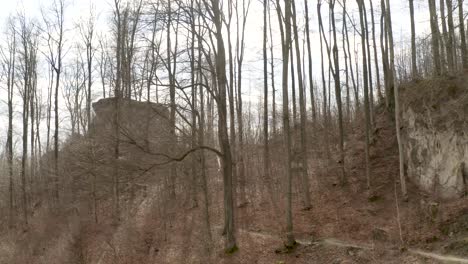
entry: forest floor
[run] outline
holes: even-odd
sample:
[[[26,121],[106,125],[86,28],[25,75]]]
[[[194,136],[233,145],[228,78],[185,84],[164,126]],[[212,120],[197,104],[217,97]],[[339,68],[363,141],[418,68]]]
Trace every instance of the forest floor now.
[[[119,264],[128,263],[203,263],[224,264],[235,263],[263,263],[267,264],[312,263],[324,264],[369,263],[468,263],[468,197],[452,201],[437,201],[422,193],[408,181],[409,201],[403,201],[400,194],[400,184],[398,178],[398,153],[393,123],[382,107],[377,109],[370,153],[371,173],[371,190],[366,189],[363,128],[355,127],[347,132],[345,165],[348,184],[343,187],[338,184],[339,169],[336,146],[332,146],[331,159],[322,158],[312,153],[309,162],[309,176],[312,205],[311,210],[303,210],[302,197],[298,180],[294,180],[293,205],[294,234],[298,243],[294,250],[286,251],[283,245],[285,221],[284,207],[285,201],[280,181],[273,190],[267,190],[266,180],[260,181],[261,165],[251,165],[250,172],[257,170],[257,175],[247,178],[247,202],[236,207],[236,238],[239,250],[231,254],[224,254],[222,186],[215,160],[209,162],[210,217],[208,230],[207,226],[202,195],[199,195],[197,207],[190,203],[189,194],[182,189],[178,190],[176,199],[163,202],[161,184],[155,184],[147,191],[148,197],[139,197],[137,205],[117,227],[103,221],[98,225],[87,223],[77,224],[73,217],[68,221],[58,217],[37,223],[29,234],[10,234],[10,239],[0,239],[0,263],[71,263]],[[281,151],[274,150],[277,159],[282,160]],[[276,177],[281,179],[283,174],[273,171]],[[323,147],[318,141],[310,145]],[[253,154],[248,161],[256,159]]]
[[[371,149],[371,190],[367,191],[366,185],[363,136],[360,128],[355,128],[348,138],[346,148],[348,185],[342,187],[337,184],[339,169],[337,165],[321,162],[316,159],[310,160],[310,178],[313,207],[309,210],[303,210],[299,191],[294,192],[293,218],[295,234],[298,245],[294,250],[286,252],[283,245],[284,237],[284,221],[283,198],[273,207],[268,197],[250,199],[248,203],[236,208],[236,236],[239,250],[231,255],[223,253],[222,220],[222,195],[221,188],[214,194],[210,213],[211,227],[209,236],[204,219],[203,206],[189,207],[184,203],[176,201],[166,206],[166,220],[156,216],[161,210],[161,205],[151,205],[156,199],[148,198],[141,205],[133,223],[121,230],[135,230],[124,236],[126,242],[116,242],[122,248],[129,246],[133,251],[127,249],[117,257],[112,246],[108,246],[93,263],[269,263],[468,263],[468,198],[455,201],[434,201],[422,193],[412,184],[408,183],[409,201],[404,202],[400,196],[400,185],[398,179],[398,154],[393,123],[382,108],[377,114]],[[261,192],[262,186],[252,184],[250,195]]]
[[[284,196],[276,195],[276,205],[272,206],[275,198],[261,196],[266,192],[264,184],[250,183],[247,197],[257,197],[236,208],[236,237],[239,248],[237,252],[228,255],[223,252],[224,239],[222,233],[223,221],[221,184],[209,190],[218,190],[212,195],[210,214],[210,229],[208,234],[202,205],[194,207],[183,198],[165,205],[157,204],[158,187],[149,192],[155,197],[148,197],[141,203],[134,218],[118,228],[105,243],[97,244],[93,229],[89,234],[94,243],[86,242],[88,252],[92,252],[89,263],[261,263],[267,264],[308,263],[468,263],[468,199],[464,198],[456,201],[434,201],[419,191],[415,186],[408,182],[409,201],[403,201],[400,195],[400,184],[398,180],[398,152],[392,122],[382,109],[377,114],[370,153],[371,171],[371,190],[367,191],[366,185],[363,136],[359,127],[349,134],[346,147],[346,172],[349,183],[343,187],[337,184],[339,172],[338,164],[325,163],[316,158],[311,158],[309,172],[313,205],[310,210],[303,210],[298,181],[294,185],[293,221],[297,247],[288,253],[284,249]],[[161,210],[165,210],[165,217],[161,217]],[[333,158],[338,155],[332,151]]]

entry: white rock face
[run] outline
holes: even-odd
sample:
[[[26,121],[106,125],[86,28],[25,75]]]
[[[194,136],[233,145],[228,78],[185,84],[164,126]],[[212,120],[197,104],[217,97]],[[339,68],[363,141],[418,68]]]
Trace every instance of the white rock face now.
[[[442,198],[453,198],[463,196],[466,191],[465,176],[467,173],[465,164],[468,164],[468,141],[464,132],[461,133],[454,130],[450,131],[438,131],[422,125],[417,125],[415,121],[416,118],[413,110],[410,108],[404,113],[403,118],[407,123],[406,131],[405,152],[406,156],[408,177],[423,190],[436,195]]]
[[[468,189],[468,117],[466,113],[468,109],[468,103],[466,92],[461,92],[445,83],[439,88],[429,87],[428,92],[433,93],[429,96],[423,95],[419,90],[420,100],[417,104],[418,99],[405,101],[402,111],[403,123],[404,150],[408,176],[410,180],[420,187],[424,191],[439,198],[446,199],[457,198],[465,195]],[[447,91],[439,89],[455,89],[455,93],[447,95]]]

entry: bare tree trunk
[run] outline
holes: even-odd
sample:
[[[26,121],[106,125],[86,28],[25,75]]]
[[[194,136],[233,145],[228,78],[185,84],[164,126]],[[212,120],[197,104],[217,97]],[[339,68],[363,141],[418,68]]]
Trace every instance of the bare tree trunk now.
[[[29,111],[30,89],[31,76],[30,53],[31,33],[30,29],[26,23],[26,18],[23,17],[21,21],[21,28],[20,32],[21,36],[21,43],[23,50],[21,60],[24,65],[23,70],[23,89],[22,93],[23,105],[22,119],[23,123],[22,145],[21,170],[21,182],[22,206],[24,226],[27,230],[28,226],[28,210],[27,195],[26,168],[27,164],[28,144],[28,123]]]
[[[432,39],[432,49],[434,73],[435,76],[439,76],[442,72],[440,55],[439,46],[439,36],[438,21],[437,16],[436,5],[435,0],[429,0],[430,18],[431,27]]]
[[[459,34],[460,36],[461,48],[462,64],[464,69],[468,69],[468,54],[467,49],[466,36],[464,18],[463,0],[458,0],[458,5],[459,15],[458,13],[459,19]]]
[[[345,80],[346,88],[346,122],[348,125],[351,120],[351,109],[350,92],[349,73],[348,60],[350,60],[346,47],[346,22],[347,18],[346,5],[346,0],[343,1],[342,12],[342,44],[344,56],[345,68],[345,74],[346,82]]]
[[[56,63],[52,65],[55,72],[55,82],[54,105],[55,119],[54,142],[54,169],[53,171],[55,187],[55,197],[57,204],[59,201],[59,161],[59,116],[59,92],[60,80],[62,69],[62,60],[64,28],[64,4],[65,6],[64,0],[60,0],[55,4],[59,6],[54,7],[55,11],[57,31],[58,37],[56,44]]]
[[[201,170],[201,176],[203,192],[204,200],[204,209],[206,230],[208,235],[208,248],[211,248],[212,239],[209,209],[210,203],[210,199],[208,191],[208,186],[206,168],[206,160],[205,151],[201,150],[200,156]],[[199,124],[199,128],[198,141],[199,145],[205,145],[205,101],[204,91],[201,86],[199,90],[200,119]],[[198,51],[198,56],[199,82],[202,83],[202,61],[201,48]],[[197,44],[201,47],[202,43],[201,39],[199,39]],[[201,24],[199,20],[199,32],[201,32]],[[198,19],[200,20],[200,16]]]
[[[188,35],[190,35],[190,74],[191,96],[191,149],[195,148],[197,144],[197,103],[197,87],[195,83],[196,74],[195,61],[195,44],[196,46],[195,38],[196,30],[195,26],[194,7],[194,1],[192,0],[190,8],[190,28],[188,31]],[[193,155],[191,157],[191,195],[189,198],[191,202],[191,207],[198,207],[198,201],[197,197],[198,195],[197,168],[197,156]]]
[[[370,117],[369,100],[368,73],[366,41],[366,34],[363,32],[367,32],[364,16],[365,11],[364,0],[358,0],[360,18],[361,30],[361,39],[362,53],[363,75],[364,97],[365,126],[365,134],[366,139],[365,150],[366,170],[367,188],[369,189],[371,188],[370,169],[369,153],[370,137],[369,133],[370,131]]]
[[[236,141],[235,118],[234,88],[234,63],[232,43],[231,36],[232,12],[233,4],[231,0],[228,3],[228,10],[227,21],[224,19],[227,30],[227,49],[229,65],[229,80],[227,85],[228,91],[229,113],[229,133],[231,149],[231,153],[233,162],[233,194],[234,204],[236,204],[237,197],[237,193],[238,181],[237,175],[236,156]],[[239,23],[237,20],[237,36],[239,33],[239,29],[238,25]],[[236,15],[238,12],[238,7],[236,4]],[[225,225],[225,229],[227,228]],[[226,232],[224,229],[224,233]]]
[[[277,0],[276,7],[278,15],[279,25],[281,33],[283,65],[282,70],[282,79],[283,101],[283,130],[284,142],[286,143],[287,155],[287,168],[286,172],[287,176],[287,192],[286,215],[286,247],[293,247],[296,243],[293,232],[292,211],[292,166],[291,168],[292,159],[291,150],[292,144],[290,126],[290,121],[288,87],[288,74],[289,54],[289,50],[291,47],[291,4],[290,0],[284,0],[285,6],[284,26],[283,28],[282,12],[280,6],[279,0]]]
[[[271,56],[270,65],[271,71],[272,101],[272,127],[273,135],[276,135],[277,131],[277,127],[276,98],[275,77],[274,60],[274,54],[273,50],[274,50],[273,42],[272,25],[271,21],[270,8],[268,4],[268,22],[269,26],[270,46],[270,58]]]
[[[346,42],[346,47],[349,58],[349,65],[351,78],[353,85],[354,96],[355,104],[355,111],[356,113],[360,111],[360,103],[358,94],[357,90],[358,88],[356,84],[356,79],[355,81],[353,66],[351,48],[350,50],[349,36],[346,19],[343,20],[344,26],[343,24],[345,34]],[[344,1],[343,3],[343,7],[345,10],[346,6],[346,1]]]
[[[231,253],[237,250],[234,226],[234,209],[232,184],[232,158],[227,126],[226,85],[225,51],[222,30],[222,16],[219,4],[219,0],[212,0],[212,9],[214,22],[216,29],[215,33],[217,50],[216,63],[216,70],[219,96],[218,105],[218,114],[219,118],[218,123],[218,135],[223,155],[222,157],[224,192],[225,218],[226,234],[225,253]]]
[[[30,80],[29,101],[30,105],[29,109],[30,117],[30,160],[29,167],[30,187],[29,196],[30,204],[32,204],[34,199],[34,190],[37,183],[35,183],[36,174],[35,147],[35,103],[35,97],[37,85],[37,71],[36,73],[37,65],[37,52],[34,41],[30,45]]]
[[[5,63],[7,68],[7,90],[8,120],[7,141],[6,148],[7,162],[8,166],[9,188],[9,227],[12,228],[14,223],[14,196],[13,161],[13,116],[14,84],[15,80],[16,44],[16,34],[14,31],[13,25],[10,25],[12,29],[9,29],[11,34],[8,40],[8,47],[9,55],[8,59]]]
[[[120,166],[119,162],[120,152],[120,102],[122,94],[121,84],[122,62],[122,41],[122,23],[120,6],[120,2],[117,0],[115,0],[115,19],[117,35],[116,38],[116,69],[114,93],[114,111],[113,115],[114,141],[114,159],[112,180],[113,182],[112,186],[113,194],[113,214],[114,222],[117,223],[120,221],[120,199],[119,180]]]
[[[168,72],[169,80],[170,105],[170,132],[171,140],[174,147],[176,142],[176,131],[175,133],[176,125],[176,113],[175,90],[175,78],[174,73],[172,67],[171,57],[172,49],[171,38],[172,16],[171,1],[168,1],[167,22],[167,29],[166,27],[167,35],[167,64],[166,62]],[[177,172],[175,162],[171,166],[171,172],[169,178],[169,194],[172,199],[176,196],[175,189],[175,179]]]
[[[377,48],[376,40],[375,25],[375,21],[374,10],[372,0],[369,0],[370,4],[371,17],[372,25],[372,34],[373,44],[374,56],[374,60],[376,72],[376,78],[377,88],[378,98],[380,101],[383,97],[383,95],[381,89],[380,75],[379,62]]]
[[[405,200],[408,199],[404,169],[403,148],[402,144],[400,126],[400,121],[399,98],[399,90],[396,84],[394,84],[395,108],[395,120],[397,139],[398,143],[399,157],[400,181],[402,194]],[[386,16],[386,22],[387,30],[389,37],[390,62],[390,69],[389,69],[392,73],[392,78],[395,78],[394,50],[393,39],[392,24],[389,0],[386,0],[387,9]],[[392,81],[395,83],[395,80]]]
[[[291,80],[291,93],[293,120],[293,131],[296,131],[297,117],[296,95],[296,84],[294,61],[292,43],[291,46],[290,51],[289,49],[290,55],[289,53],[291,64],[290,62]],[[292,42],[293,42],[292,38],[291,41]]]
[[[341,184],[345,184],[347,180],[345,170],[345,162],[344,139],[344,129],[343,125],[342,104],[341,92],[340,69],[338,47],[338,42],[335,23],[335,14],[334,10],[335,0],[329,2],[331,14],[331,19],[333,35],[333,52],[334,70],[333,74],[334,76],[335,90],[335,94],[338,111],[338,120],[340,143],[339,141],[340,157],[340,161],[339,161],[341,172]]]
[[[385,96],[387,111],[388,109],[390,113],[394,107],[393,98],[394,98],[393,94],[393,90],[390,86],[389,66],[388,55],[388,34],[387,34],[385,17],[386,11],[385,0],[381,0],[381,16],[380,20],[381,28],[380,42],[382,57],[382,61],[384,77],[385,91],[386,96]]]
[[[367,60],[368,80],[369,92],[369,102],[370,124],[370,128],[369,132],[373,130],[375,120],[374,119],[374,93],[372,69],[371,57],[371,53],[369,39],[370,39],[368,27],[367,10],[364,8],[364,20],[366,27],[365,35],[366,35],[367,58]],[[365,2],[363,2],[364,7],[365,7]]]
[[[445,74],[446,71],[448,66],[448,71],[451,72],[451,68],[453,63],[450,58],[450,46],[449,35],[447,29],[447,21],[445,13],[445,0],[440,0],[440,18],[442,22],[442,34],[440,37],[440,49],[441,53],[442,67]]]
[[[310,97],[312,113],[312,123],[314,130],[313,134],[317,132],[316,131],[315,126],[317,121],[316,106],[316,101],[314,91],[313,78],[312,53],[311,48],[310,33],[309,16],[309,12],[308,1],[304,1],[305,5],[305,25],[306,29],[305,31],[307,44],[308,64],[308,76],[310,93]]]
[[[453,15],[453,5],[452,0],[446,0],[447,8],[448,31],[447,44],[446,42],[447,48],[447,58],[449,66],[449,72],[450,74],[454,74],[456,70],[457,66],[457,59],[455,39],[455,29]]]
[[[301,149],[299,153],[300,161],[302,165],[301,173],[302,179],[302,183],[304,198],[304,209],[308,210],[311,208],[310,187],[309,189],[308,169],[307,136],[306,123],[307,119],[306,108],[306,104],[304,92],[304,88],[302,71],[301,58],[299,43],[299,36],[297,27],[296,14],[295,0],[291,0],[292,10],[292,16],[294,39],[296,54],[296,61],[298,78],[299,94],[300,119]]]
[[[268,99],[269,95],[268,90],[268,67],[267,44],[267,10],[268,0],[263,0],[263,6],[264,10],[263,11],[263,68],[264,80],[263,111],[264,109],[263,118],[263,129],[264,151],[264,177],[268,187],[268,191],[272,192],[271,191],[270,165],[269,135],[268,116],[269,118],[268,105]]]
[[[412,69],[412,76],[415,80],[418,76],[416,50],[416,39],[414,11],[414,0],[409,0],[410,15],[411,27],[411,49]]]
[[[93,49],[93,45],[94,28],[93,13],[91,13],[88,23],[84,29],[82,34],[84,39],[84,43],[86,47],[87,69],[87,102],[86,106],[87,122],[87,131],[90,131],[91,127],[91,112],[92,90],[92,68],[94,53]]]
[[[325,63],[323,51],[323,37],[324,39],[323,32],[323,26],[321,14],[321,1],[318,1],[317,5],[317,9],[319,26],[319,31],[322,32],[320,35],[320,43],[321,65],[322,63],[321,72],[322,81],[323,101],[323,119],[325,131],[325,146],[326,157],[329,162],[330,159],[329,135],[328,131],[330,130],[328,119],[329,121],[328,109],[327,88],[325,76]],[[327,48],[328,51],[328,43]]]
[[[240,20],[239,20],[237,7],[236,6],[237,19],[238,23],[237,24],[237,59],[237,105],[238,111],[237,115],[238,123],[239,151],[238,163],[239,171],[239,206],[243,206],[247,203],[246,190],[246,183],[244,155],[245,155],[244,144],[244,133],[243,112],[242,107],[243,103],[242,94],[242,70],[244,58],[245,44],[245,31],[248,13],[250,8],[250,0],[247,3],[243,0],[242,3],[242,26],[240,30],[239,29]]]

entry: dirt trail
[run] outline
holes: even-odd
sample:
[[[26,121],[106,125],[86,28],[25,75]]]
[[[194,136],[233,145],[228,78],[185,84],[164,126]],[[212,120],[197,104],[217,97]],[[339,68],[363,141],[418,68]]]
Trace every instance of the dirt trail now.
[[[339,248],[343,248],[358,249],[368,251],[373,251],[376,249],[374,245],[368,244],[345,241],[335,238],[323,238],[318,240],[296,239],[299,244],[306,246],[318,245],[334,247]],[[414,249],[410,248],[406,251],[413,255],[435,260],[440,261],[443,263],[457,263],[468,264],[468,259],[460,257],[440,254],[433,252],[424,251],[419,249]],[[238,232],[247,234],[251,236],[256,237],[263,239],[268,239],[277,242],[283,241],[283,239],[277,235],[264,232],[253,231],[242,229],[238,229]],[[399,248],[391,245],[387,245],[383,247],[386,251],[396,252],[398,250],[393,248]],[[214,228],[217,230],[221,230],[223,226],[215,226]]]

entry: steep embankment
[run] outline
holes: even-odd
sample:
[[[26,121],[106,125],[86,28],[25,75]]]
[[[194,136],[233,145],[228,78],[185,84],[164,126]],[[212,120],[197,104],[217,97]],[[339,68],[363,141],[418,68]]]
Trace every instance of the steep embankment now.
[[[457,78],[445,78],[413,82],[404,86],[402,97],[403,134],[405,135],[405,151],[409,178],[422,189],[430,194],[443,198],[456,198],[465,195],[468,186],[468,80],[465,76]]]
[[[294,175],[293,192],[293,216],[295,235],[299,245],[291,252],[285,253],[283,247],[285,211],[284,178],[281,168],[284,157],[279,144],[272,153],[273,183],[262,177],[261,146],[253,145],[248,148],[246,191],[247,202],[236,208],[236,237],[240,250],[232,255],[224,255],[222,238],[223,214],[222,183],[215,158],[207,155],[207,173],[209,196],[209,222],[206,218],[204,198],[199,184],[197,203],[194,207],[189,187],[193,184],[186,176],[180,176],[175,198],[169,198],[165,189],[168,170],[154,171],[154,180],[145,182],[148,186],[147,191],[138,193],[119,226],[112,226],[109,221],[100,221],[98,225],[90,221],[77,225],[80,229],[54,228],[54,232],[38,229],[38,234],[30,233],[22,236],[22,244],[14,245],[15,240],[1,240],[0,253],[8,251],[11,256],[0,260],[16,260],[4,263],[28,263],[14,257],[23,255],[37,259],[37,263],[91,263],[100,264],[141,263],[269,263],[325,263],[466,263],[468,258],[468,198],[440,201],[418,186],[418,181],[408,182],[409,202],[401,201],[398,177],[398,153],[393,120],[383,107],[377,107],[370,151],[371,179],[371,190],[366,190],[363,124],[358,122],[346,127],[347,136],[345,165],[349,183],[344,188],[336,185],[339,173],[338,163],[325,159],[325,154],[320,152],[321,135],[310,141],[309,179],[311,183],[312,210],[303,211],[300,181]],[[453,94],[445,99],[439,94],[436,101],[430,101],[436,109],[446,108],[447,100],[461,103],[455,109],[466,107],[459,100],[465,96],[463,92]],[[416,97],[405,94],[404,109],[421,105],[416,98],[423,91],[411,90]],[[336,147],[331,146],[331,157],[338,157]],[[419,114],[415,123],[424,121],[422,112],[414,112]],[[414,139],[409,145],[416,149],[420,141]],[[37,238],[33,249],[27,238]],[[424,126],[418,126],[418,135],[424,132]],[[27,255],[20,250],[29,247]],[[415,177],[408,168],[409,178]],[[109,211],[110,205],[100,206]],[[452,122],[444,126],[450,127],[457,122]],[[444,124],[444,118],[438,120],[439,124]],[[41,240],[46,247],[41,251]],[[423,96],[424,104],[428,104],[427,98]],[[444,117],[451,116],[451,109]],[[408,131],[406,126],[403,131],[411,135]]]

